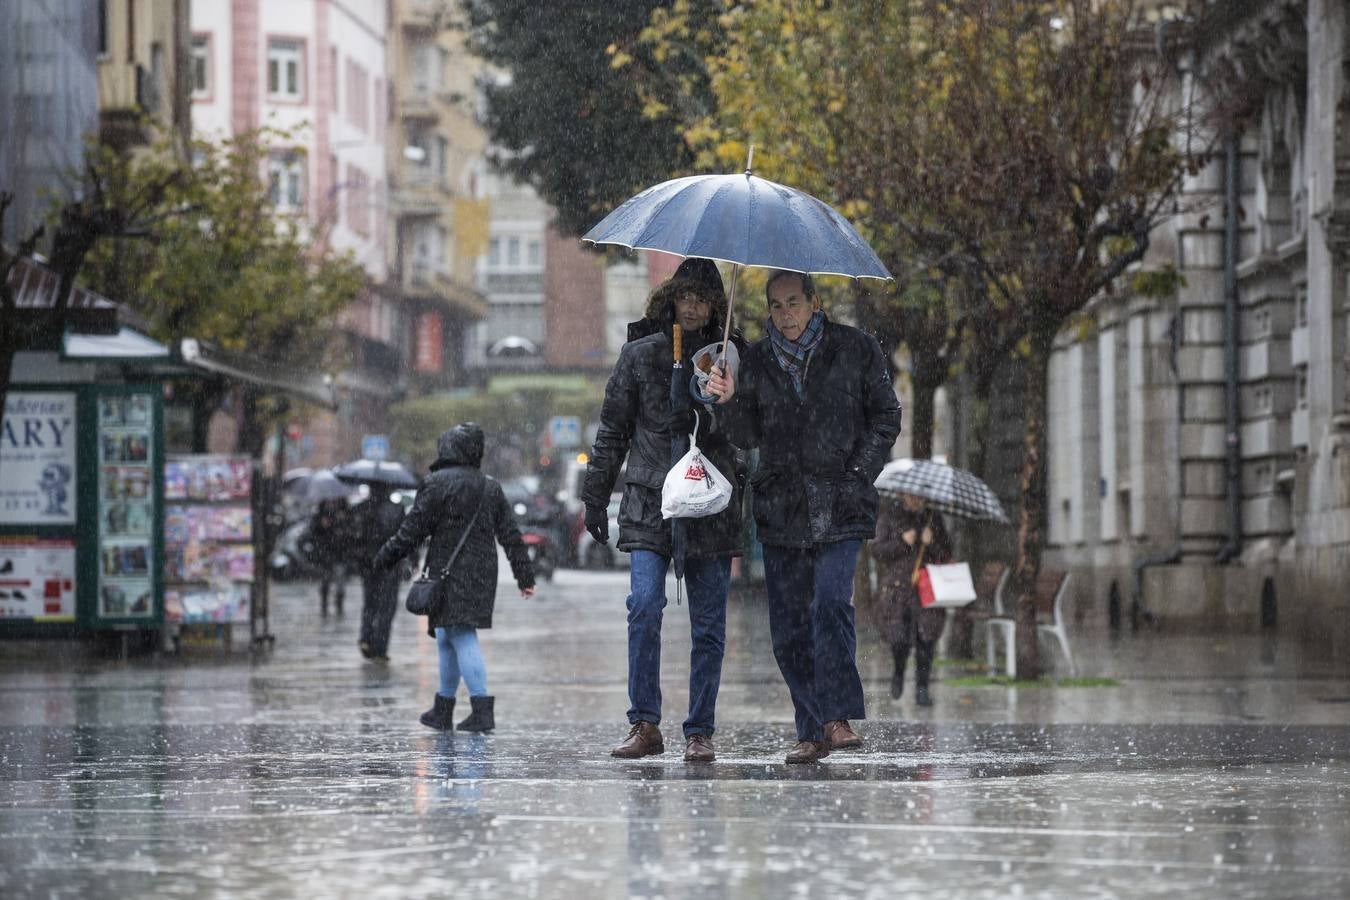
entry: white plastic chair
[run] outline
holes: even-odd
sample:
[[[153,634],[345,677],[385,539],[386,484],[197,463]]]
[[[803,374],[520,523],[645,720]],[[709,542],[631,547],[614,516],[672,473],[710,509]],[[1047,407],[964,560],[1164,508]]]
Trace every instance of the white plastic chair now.
[[[1003,610],[1003,593],[1009,581],[1010,566],[1001,577],[993,599],[994,616],[986,620],[986,646],[988,671],[992,676],[996,670],[996,657],[995,636],[1001,633],[1005,649],[1005,674],[1010,677],[1015,676],[1015,620]],[[1072,573],[1064,573],[1053,596],[1051,622],[1047,623],[1037,622],[1037,632],[1053,636],[1057,640],[1066,660],[1071,675],[1077,675],[1076,666],[1070,648],[1063,608]],[[1042,575],[1050,574],[1050,570],[1043,570]],[[1037,583],[1038,594],[1042,585]]]

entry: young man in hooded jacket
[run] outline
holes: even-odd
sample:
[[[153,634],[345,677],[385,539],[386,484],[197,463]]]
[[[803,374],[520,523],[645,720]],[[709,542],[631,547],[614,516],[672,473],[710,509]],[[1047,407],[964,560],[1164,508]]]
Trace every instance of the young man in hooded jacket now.
[[[709,260],[691,259],[683,262],[671,279],[652,292],[645,319],[634,325],[606,388],[599,429],[587,468],[583,492],[586,527],[599,544],[608,542],[608,500],[627,458],[619,523],[618,548],[631,554],[628,636],[629,735],[611,754],[630,759],[665,752],[661,733],[660,648],[666,574],[672,559],[671,524],[661,516],[662,485],[672,462],[672,442],[693,430],[694,418],[687,410],[672,414],[673,328],[682,329],[682,380],[691,378],[690,356],[705,345],[720,341],[727,302],[716,266]],[[715,757],[712,741],[715,709],[725,643],[726,605],[731,558],[740,552],[740,491],[735,450],[702,407],[696,440],[705,457],[736,486],[726,510],[710,517],[680,520],[687,536],[685,570],[692,641],[688,715],[683,724],[686,762],[711,762]]]
[[[753,514],[763,548],[773,650],[794,705],[798,741],[786,758],[787,763],[814,763],[834,750],[854,748],[863,743],[847,720],[865,718],[863,692],[857,668],[853,578],[861,542],[874,536],[879,499],[874,483],[899,433],[902,413],[878,341],[858,329],[827,320],[809,274],[777,270],[767,281],[768,335],[745,352],[740,372],[713,373],[708,392],[718,397],[731,438],[741,447],[760,447],[760,462],[751,480]]]

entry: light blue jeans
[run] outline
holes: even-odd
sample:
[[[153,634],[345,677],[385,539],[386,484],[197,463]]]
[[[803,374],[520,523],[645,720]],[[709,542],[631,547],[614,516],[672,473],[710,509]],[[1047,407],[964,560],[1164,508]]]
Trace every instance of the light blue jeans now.
[[[435,631],[439,655],[440,695],[449,698],[454,698],[461,676],[467,687],[471,697],[487,696],[487,681],[485,664],[479,644],[475,628],[467,626],[453,626],[449,628],[436,627]]]

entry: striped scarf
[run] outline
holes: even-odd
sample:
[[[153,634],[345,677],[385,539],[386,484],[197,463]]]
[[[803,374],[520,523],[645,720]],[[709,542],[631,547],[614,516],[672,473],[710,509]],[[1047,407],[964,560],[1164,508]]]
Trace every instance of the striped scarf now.
[[[779,331],[770,317],[767,324],[771,345],[776,359],[781,368],[789,375],[799,399],[803,394],[805,371],[810,354],[820,342],[823,336],[824,313],[816,309],[797,341],[790,341]]]

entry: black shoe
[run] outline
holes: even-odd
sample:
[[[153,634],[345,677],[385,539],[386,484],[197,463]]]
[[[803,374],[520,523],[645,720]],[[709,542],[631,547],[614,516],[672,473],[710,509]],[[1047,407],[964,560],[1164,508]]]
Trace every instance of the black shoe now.
[[[469,717],[462,721],[457,726],[458,730],[473,732],[487,732],[495,729],[494,710],[494,697],[489,695],[475,697],[471,695],[470,699],[472,712]]]
[[[922,684],[916,688],[916,705],[923,707],[930,707],[933,705],[929,694],[928,685]]]
[[[359,646],[359,650],[364,659],[371,659],[373,655],[369,643],[365,641],[360,641],[358,645]]]
[[[433,707],[422,714],[420,718],[421,723],[430,728],[445,731],[453,730],[453,713],[455,702],[455,697],[447,697],[437,694],[434,699]]]
[[[0,574],[9,574],[13,572],[13,564],[12,559],[6,558],[3,563],[0,563]]]
[[[903,670],[897,670],[893,675],[890,682],[890,696],[895,699],[899,699],[903,695],[905,677]]]

